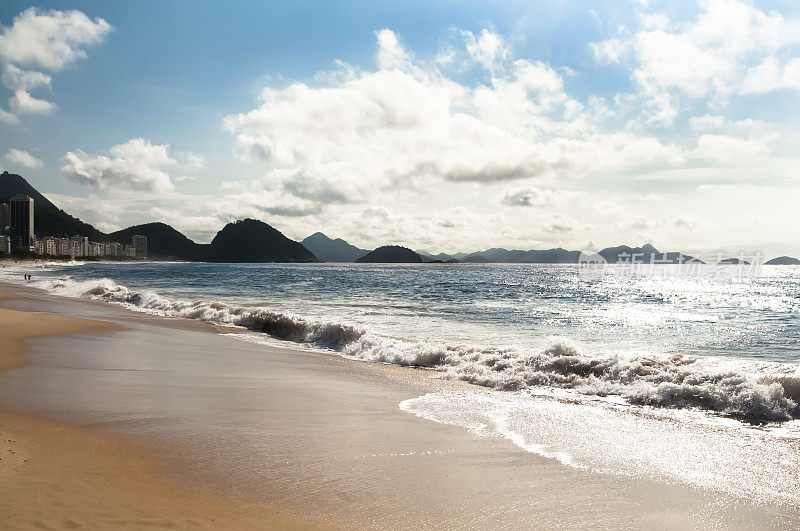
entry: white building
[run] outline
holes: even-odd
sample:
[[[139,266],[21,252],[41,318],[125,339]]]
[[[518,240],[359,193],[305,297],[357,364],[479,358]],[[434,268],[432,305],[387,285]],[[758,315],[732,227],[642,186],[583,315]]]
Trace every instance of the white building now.
[[[74,236],[70,239],[71,243],[71,252],[70,254],[74,257],[82,257],[89,256],[89,244],[88,237],[78,236]]]

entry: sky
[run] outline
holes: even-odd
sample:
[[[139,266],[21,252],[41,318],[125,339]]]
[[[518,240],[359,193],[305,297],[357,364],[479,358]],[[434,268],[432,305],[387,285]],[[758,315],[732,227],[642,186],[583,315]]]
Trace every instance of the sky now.
[[[653,243],[658,249],[702,254],[720,252],[800,255],[800,149],[800,5],[793,1],[761,2],[718,0],[667,2],[468,1],[338,2],[19,2],[7,0],[0,7],[0,168],[22,175],[57,205],[106,232],[152,220],[168,223],[197,241],[208,242],[226,222],[247,217],[262,219],[296,240],[318,231],[365,248],[394,243],[429,252],[468,252],[490,248],[591,250],[613,245]]]

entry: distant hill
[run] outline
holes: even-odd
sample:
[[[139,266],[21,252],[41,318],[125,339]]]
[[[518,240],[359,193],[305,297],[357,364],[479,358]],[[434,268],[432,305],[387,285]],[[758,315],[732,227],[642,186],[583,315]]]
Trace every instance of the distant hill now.
[[[400,246],[391,245],[380,247],[368,253],[364,256],[356,260],[357,263],[422,263],[423,261],[420,255],[408,248]]]
[[[228,224],[220,230],[208,246],[203,246],[202,258],[209,261],[246,263],[251,262],[320,262],[318,258],[301,244],[284,236],[281,232],[261,221],[252,219],[247,219]]]
[[[627,262],[664,264],[695,263],[703,263],[702,261],[691,256],[676,252],[672,252],[662,253],[650,244],[646,244],[642,247],[632,248],[625,245],[614,247],[605,248],[597,253],[601,256],[609,263]]]
[[[131,243],[131,236],[139,234],[147,237],[148,251],[148,257],[157,258],[170,258],[184,260],[196,260],[200,258],[202,253],[202,247],[169,225],[159,222],[133,226],[108,234],[106,240],[115,241],[126,245]]]
[[[719,265],[750,265],[750,262],[737,258],[726,258],[716,263]]]
[[[765,265],[800,265],[800,260],[796,258],[787,256],[777,257],[772,259],[765,262]]]
[[[320,232],[316,233],[304,239],[301,243],[319,259],[326,262],[354,262],[359,258],[367,254],[369,251],[361,249],[352,245],[340,238],[332,239]]]
[[[429,263],[454,263],[461,262],[461,260],[451,255],[442,252],[435,255],[426,252],[420,251],[415,251],[420,255],[424,262]]]
[[[462,259],[466,262],[480,263],[489,262],[512,263],[547,263],[556,264],[577,263],[580,255],[579,251],[570,251],[560,248],[545,250],[531,250],[527,251],[519,250],[511,250],[496,248],[482,252],[469,254]]]
[[[510,250],[502,248],[492,248],[487,250],[467,254],[459,253],[448,255],[469,263],[531,263],[554,264],[578,264],[581,255],[581,251],[572,251],[561,248],[556,248],[544,250]],[[603,249],[598,254],[609,263],[616,263],[620,261],[631,261],[633,256],[637,263],[650,263],[651,259],[655,263],[683,263],[700,261],[690,256],[675,252],[661,253],[649,243],[641,247],[631,247],[625,245]]]
[[[71,216],[56,206],[18,174],[12,174],[6,171],[0,174],[0,202],[7,202],[13,195],[26,195],[34,199],[34,231],[37,236],[51,235],[56,236],[63,236],[82,235],[96,241],[102,241],[105,235],[91,225]]]

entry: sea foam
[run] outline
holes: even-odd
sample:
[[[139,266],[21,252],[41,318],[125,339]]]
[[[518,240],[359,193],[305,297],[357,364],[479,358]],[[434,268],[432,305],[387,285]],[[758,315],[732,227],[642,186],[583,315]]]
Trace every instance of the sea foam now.
[[[56,280],[40,280],[35,285],[61,295],[101,300],[121,304],[133,310],[168,317],[196,319],[223,325],[238,326],[276,338],[330,349],[342,355],[361,360],[435,369],[443,376],[499,390],[512,391],[540,388],[568,389],[583,395],[618,396],[631,404],[675,408],[697,408],[756,421],[781,421],[800,418],[800,407],[796,401],[800,380],[796,374],[767,378],[762,374],[730,369],[716,365],[708,359],[680,355],[666,356],[654,355],[592,354],[567,341],[557,342],[541,350],[441,343],[382,336],[355,325],[309,320],[297,315],[212,301],[190,301],[165,297],[153,291],[133,291],[108,279],[76,281],[66,277]]]

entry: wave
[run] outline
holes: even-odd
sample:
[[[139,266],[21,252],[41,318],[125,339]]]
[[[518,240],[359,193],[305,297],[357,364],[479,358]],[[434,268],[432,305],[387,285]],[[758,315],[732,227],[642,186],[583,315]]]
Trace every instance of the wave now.
[[[40,281],[39,286],[59,294],[107,301],[122,304],[132,309],[162,316],[187,318],[241,327],[280,339],[332,349],[345,356],[361,360],[435,369],[447,378],[460,380],[499,390],[514,391],[545,387],[567,389],[584,395],[619,396],[631,404],[675,408],[697,408],[754,421],[781,421],[800,418],[800,406],[797,401],[800,378],[784,376],[768,379],[742,371],[710,366],[707,359],[684,356],[632,355],[594,355],[585,353],[568,341],[557,342],[542,350],[445,344],[388,337],[373,333],[357,326],[331,322],[314,322],[295,315],[270,311],[264,308],[237,306],[219,302],[177,300],[164,297],[152,291],[133,291],[108,279],[77,282],[66,277],[58,280]]]

